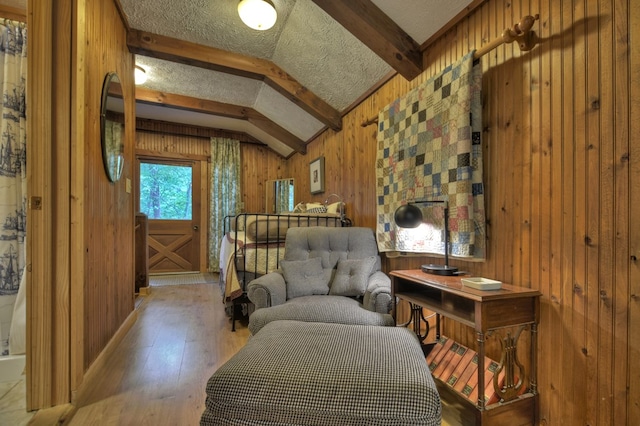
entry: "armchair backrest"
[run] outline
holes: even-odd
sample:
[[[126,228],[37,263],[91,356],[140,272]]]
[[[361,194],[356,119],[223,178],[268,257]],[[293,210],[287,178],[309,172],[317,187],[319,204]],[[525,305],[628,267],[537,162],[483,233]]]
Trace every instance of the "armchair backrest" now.
[[[372,229],[363,227],[342,227],[338,228],[328,227],[298,227],[287,230],[285,242],[285,252],[284,259],[289,260],[305,260],[321,256],[323,269],[330,270],[335,268],[340,259],[360,259],[372,256],[376,257],[375,271],[381,270],[381,263],[374,233]]]

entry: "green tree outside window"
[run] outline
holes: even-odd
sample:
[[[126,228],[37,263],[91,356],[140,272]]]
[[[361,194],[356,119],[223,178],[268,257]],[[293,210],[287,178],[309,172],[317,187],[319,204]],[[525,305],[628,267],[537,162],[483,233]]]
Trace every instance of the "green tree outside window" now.
[[[140,163],[140,210],[147,215],[149,219],[182,220],[192,220],[192,170],[190,166],[147,163]]]

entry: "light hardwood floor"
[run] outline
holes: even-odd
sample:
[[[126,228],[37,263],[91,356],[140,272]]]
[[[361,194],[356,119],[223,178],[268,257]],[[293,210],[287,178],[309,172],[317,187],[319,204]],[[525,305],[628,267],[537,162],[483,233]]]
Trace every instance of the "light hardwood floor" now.
[[[91,426],[120,425],[186,426],[197,425],[204,408],[206,382],[213,372],[239,350],[246,342],[249,337],[246,321],[236,322],[236,332],[231,332],[231,324],[221,301],[219,287],[215,284],[193,284],[161,287],[154,287],[138,307],[138,319],[114,352],[105,363],[105,368],[96,373],[90,385],[91,391],[78,401],[78,409],[68,424],[72,426]],[[59,418],[63,413],[53,413],[50,417],[41,418],[37,425],[57,423],[46,418]],[[465,422],[442,420],[444,426],[465,424]]]
[[[140,305],[138,319],[107,363],[104,370],[97,374],[90,393],[78,403],[79,408],[70,422],[71,426],[104,425],[197,425],[204,408],[206,382],[213,372],[240,349],[247,341],[249,334],[246,323],[236,322],[236,333],[232,332],[230,321],[225,315],[218,285],[213,284],[195,284],[152,288],[151,292]]]

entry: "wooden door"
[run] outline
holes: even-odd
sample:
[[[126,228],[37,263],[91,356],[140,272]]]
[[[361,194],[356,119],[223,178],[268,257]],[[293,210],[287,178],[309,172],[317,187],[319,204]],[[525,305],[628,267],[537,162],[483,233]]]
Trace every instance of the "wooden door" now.
[[[138,165],[139,181],[139,210],[148,215],[148,233],[149,273],[184,272],[199,271],[200,259],[200,195],[201,169],[199,161],[139,158]]]

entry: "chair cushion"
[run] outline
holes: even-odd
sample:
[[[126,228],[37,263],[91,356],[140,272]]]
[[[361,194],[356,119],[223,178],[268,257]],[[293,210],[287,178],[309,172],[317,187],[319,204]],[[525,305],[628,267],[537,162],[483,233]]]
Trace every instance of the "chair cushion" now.
[[[392,315],[375,312],[364,309],[359,301],[348,297],[327,295],[316,295],[300,297],[288,300],[285,304],[255,310],[250,316],[248,327],[251,333],[255,335],[268,323],[279,320],[293,320],[305,322],[314,322],[380,326],[395,326]]]
[[[318,257],[302,260],[282,260],[280,264],[287,286],[287,299],[310,295],[326,295],[329,291],[329,279],[322,266],[322,259]]]
[[[376,257],[371,256],[360,259],[343,259],[338,261],[337,270],[330,287],[329,294],[333,295],[350,296],[364,296],[369,278],[375,270],[376,262]]]

